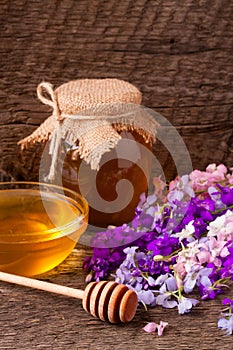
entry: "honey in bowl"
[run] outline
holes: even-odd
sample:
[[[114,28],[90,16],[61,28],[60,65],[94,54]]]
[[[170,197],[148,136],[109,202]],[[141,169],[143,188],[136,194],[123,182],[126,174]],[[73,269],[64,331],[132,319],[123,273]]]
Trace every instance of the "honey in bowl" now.
[[[32,276],[40,274],[52,269],[63,261],[69,254],[75,246],[79,238],[87,228],[87,221],[88,209],[86,201],[81,197],[71,191],[54,186],[44,184],[16,183],[1,183],[0,190],[0,270],[6,272],[27,276]]]

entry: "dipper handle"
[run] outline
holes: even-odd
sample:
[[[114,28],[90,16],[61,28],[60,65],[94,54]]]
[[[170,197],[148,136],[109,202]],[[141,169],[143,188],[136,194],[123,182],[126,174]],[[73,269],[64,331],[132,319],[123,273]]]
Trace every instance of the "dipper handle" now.
[[[37,289],[45,291],[75,298],[82,299],[83,308],[97,318],[111,323],[128,322],[132,320],[136,312],[138,300],[136,293],[125,285],[110,281],[93,282],[88,284],[84,291],[79,289],[76,289],[39,280],[2,272],[0,272],[0,280],[6,282]]]
[[[77,289],[64,286],[47,282],[30,278],[16,275],[3,272],[0,272],[0,280],[6,282],[32,288],[41,290],[62,295],[80,299],[83,299],[84,295],[84,291],[82,290]]]

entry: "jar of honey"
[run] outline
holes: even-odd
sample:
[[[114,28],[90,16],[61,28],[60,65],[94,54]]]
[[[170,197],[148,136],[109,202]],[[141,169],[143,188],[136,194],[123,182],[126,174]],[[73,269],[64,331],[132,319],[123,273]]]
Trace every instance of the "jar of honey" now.
[[[48,147],[50,156],[47,180],[75,191],[85,197],[89,205],[89,224],[101,228],[110,225],[119,225],[130,222],[134,216],[136,207],[143,192],[147,192],[150,173],[152,153],[152,145],[155,140],[158,125],[152,116],[140,105],[141,97],[139,90],[130,83],[116,79],[85,79],[70,82],[62,85],[55,90],[49,83],[41,83],[37,88],[38,97],[45,103],[53,106],[53,114],[31,135],[20,142],[23,147],[35,142],[49,141]]]

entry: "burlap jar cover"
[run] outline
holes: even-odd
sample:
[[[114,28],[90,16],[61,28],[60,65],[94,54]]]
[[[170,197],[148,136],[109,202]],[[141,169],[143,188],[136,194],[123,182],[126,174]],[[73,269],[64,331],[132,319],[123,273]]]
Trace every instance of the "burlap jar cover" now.
[[[140,107],[141,99],[141,93],[136,87],[129,83],[118,79],[83,79],[68,82],[62,85],[55,90],[50,83],[42,82],[37,88],[37,94],[39,99],[44,103],[52,107],[53,111],[52,115],[48,118],[29,136],[19,142],[22,149],[37,142],[41,143],[50,140],[50,152],[52,159],[48,180],[54,180],[56,164],[61,140],[64,140],[72,146],[76,147],[76,155],[85,160],[93,170],[98,170],[100,160],[104,153],[109,151],[115,147],[121,138],[120,131],[126,130],[130,131],[134,130],[142,136],[147,144],[155,142],[156,132],[158,125],[154,118],[144,109]]]

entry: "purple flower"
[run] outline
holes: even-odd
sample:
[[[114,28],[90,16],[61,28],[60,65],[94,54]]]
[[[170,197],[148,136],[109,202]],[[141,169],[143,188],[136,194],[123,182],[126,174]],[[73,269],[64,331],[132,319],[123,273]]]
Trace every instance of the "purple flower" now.
[[[142,213],[136,216],[132,221],[132,226],[135,230],[136,229],[139,227],[143,227],[145,231],[148,229],[150,230],[152,227],[152,223],[153,225],[154,220],[152,216],[143,212]]]
[[[157,305],[161,305],[166,308],[173,308],[177,306],[177,301],[172,299],[173,295],[173,292],[177,291],[177,285],[175,277],[168,273],[164,275],[160,275],[156,280],[154,284],[160,286],[158,293],[159,291],[159,293],[156,298],[156,303]]]
[[[177,285],[176,280],[174,276],[168,273],[167,274],[161,275],[155,280],[155,285],[160,286],[160,291],[163,292],[169,291],[169,292],[177,290]]]
[[[210,299],[214,299],[216,296],[216,291],[215,291],[211,282],[209,278],[207,277],[203,277],[199,285],[199,289],[202,301],[203,300]]]
[[[226,206],[230,206],[233,205],[233,186],[232,188],[226,187],[224,187],[219,184],[217,186],[220,190],[220,196],[222,203],[226,205]]]
[[[136,292],[138,297],[138,301],[141,302],[146,305],[153,305],[155,304],[155,300],[156,300],[154,295],[152,291],[150,290],[144,291],[146,290],[139,290],[141,291]]]
[[[212,269],[210,268],[204,268],[200,269],[200,266],[196,265],[193,265],[191,269],[187,274],[185,277],[184,282],[184,291],[185,293],[189,293],[193,291],[194,288],[197,284],[197,286],[201,284],[203,287],[207,287],[212,286],[212,284],[209,278],[210,273],[211,275]]]
[[[163,306],[165,308],[173,308],[177,306],[178,304],[176,300],[171,299],[172,297],[172,292],[166,292],[162,293],[162,291],[156,298],[156,304],[159,305]]]
[[[116,282],[122,284],[127,284],[130,280],[132,278],[132,274],[128,268],[124,266],[120,266],[117,270],[116,272],[115,279]]]
[[[163,236],[159,237],[155,240],[152,241],[147,244],[147,250],[152,251],[154,255],[168,256],[174,250],[178,247],[178,238],[174,237],[170,237],[166,232]]]
[[[225,305],[229,305],[229,307],[233,308],[233,299],[225,298],[222,300],[222,304]]]
[[[94,280],[99,281],[99,280],[104,278],[111,272],[115,269],[115,266],[119,266],[124,259],[125,258],[125,254],[121,251],[115,251],[105,248],[94,248],[92,257],[89,257],[89,256],[84,259],[83,266],[87,273],[91,273],[90,274]]]
[[[233,245],[232,247],[233,242],[228,242],[227,246],[229,253],[226,257],[222,259],[222,266],[218,273],[221,277],[222,278],[226,278],[230,277],[233,281]]]
[[[190,197],[194,197],[194,191],[191,185],[190,180],[188,175],[183,175],[182,177],[178,177],[175,181],[171,182],[169,186],[169,192],[167,196],[168,201],[171,203],[172,203],[176,200],[181,200],[186,196]]]
[[[135,258],[136,250],[139,248],[136,246],[131,246],[133,247],[128,247],[123,250],[123,251],[126,255],[125,263],[123,264],[127,265],[131,265],[135,266]]]

